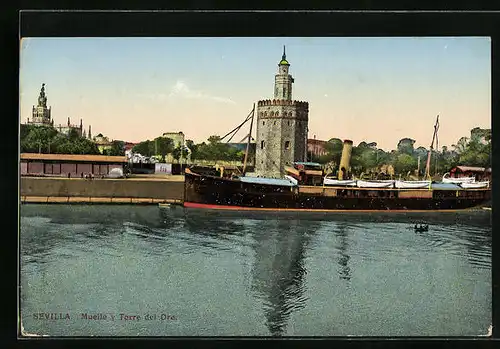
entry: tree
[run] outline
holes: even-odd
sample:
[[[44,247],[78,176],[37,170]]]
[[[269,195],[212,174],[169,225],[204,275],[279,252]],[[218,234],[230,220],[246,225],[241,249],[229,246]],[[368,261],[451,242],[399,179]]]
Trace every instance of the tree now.
[[[396,158],[396,160],[393,165],[396,173],[399,174],[406,174],[407,172],[415,170],[417,168],[417,164],[415,158],[408,154],[402,153],[404,154],[399,154]]]
[[[72,128],[69,130],[68,137],[71,141],[74,141],[80,138],[79,132],[76,129]]]
[[[458,144],[452,145],[452,146],[457,154],[460,154],[466,151],[467,149],[468,138],[466,137],[461,137],[457,143]]]
[[[341,139],[337,138],[331,138],[325,145],[324,147],[327,154],[326,156],[323,156],[319,158],[320,163],[324,163],[329,162],[336,166],[340,163],[341,156],[343,148],[343,143]]]
[[[184,152],[183,152],[181,147],[180,146],[176,146],[172,153],[173,158],[178,161],[181,157],[181,155],[184,155]]]
[[[174,149],[174,143],[172,139],[170,138],[162,137],[158,137],[154,139],[154,143],[155,151],[154,150],[155,155],[157,155],[161,156],[163,162],[164,160],[165,162],[165,156],[168,154],[173,153]]]
[[[213,135],[208,138],[208,142],[213,145],[220,143],[221,139],[221,137],[216,135]]]
[[[147,140],[137,144],[133,147],[133,151],[134,153],[138,153],[144,156],[150,157],[150,156],[154,155],[154,142],[149,141],[151,140]]]
[[[414,146],[415,140],[414,140],[410,138],[402,138],[398,143],[397,147],[397,151],[402,154],[406,154],[411,155],[414,153]]]
[[[124,143],[123,141],[115,140],[113,141],[112,142],[112,146],[110,150],[109,151],[109,155],[114,156],[121,156],[125,155],[124,148]]]

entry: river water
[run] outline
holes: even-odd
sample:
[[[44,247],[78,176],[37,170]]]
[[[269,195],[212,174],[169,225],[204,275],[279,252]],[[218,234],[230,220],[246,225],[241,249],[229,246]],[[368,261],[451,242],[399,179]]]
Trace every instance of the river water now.
[[[486,335],[491,321],[491,213],[487,211],[461,213],[391,214],[279,214],[221,213],[149,206],[49,205],[22,205],[20,215],[20,303],[22,326],[26,334],[64,336],[469,336]],[[427,232],[416,233],[413,228],[415,221],[430,224]]]

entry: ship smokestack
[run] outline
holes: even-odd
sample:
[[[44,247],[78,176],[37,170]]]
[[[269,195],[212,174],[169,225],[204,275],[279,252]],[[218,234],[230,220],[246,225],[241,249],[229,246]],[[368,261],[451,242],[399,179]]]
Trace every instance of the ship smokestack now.
[[[343,148],[339,167],[338,178],[339,180],[348,179],[350,176],[350,164],[352,149],[353,142],[350,140],[344,140]]]

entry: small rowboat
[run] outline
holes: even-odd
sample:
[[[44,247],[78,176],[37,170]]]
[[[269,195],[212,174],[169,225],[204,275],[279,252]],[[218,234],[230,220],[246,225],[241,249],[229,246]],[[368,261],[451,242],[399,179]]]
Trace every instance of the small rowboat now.
[[[430,186],[431,182],[430,180],[424,181],[402,181],[396,180],[395,183],[395,187],[398,188],[425,188]]]
[[[442,182],[445,183],[452,183],[456,184],[465,183],[470,183],[475,182],[475,178],[473,177],[468,177],[452,178],[447,176],[450,174],[446,173],[443,177]]]
[[[482,182],[464,182],[459,184],[462,188],[466,189],[470,189],[487,188],[489,185],[489,181],[484,181]]]
[[[298,183],[297,179],[294,178],[294,177],[287,175],[285,175],[284,178],[290,181],[292,184],[297,185],[298,185]]]
[[[361,188],[391,188],[395,185],[393,180],[381,181],[371,181],[357,180],[357,186]]]
[[[323,183],[324,185],[335,186],[356,186],[356,180],[339,180],[325,177]]]

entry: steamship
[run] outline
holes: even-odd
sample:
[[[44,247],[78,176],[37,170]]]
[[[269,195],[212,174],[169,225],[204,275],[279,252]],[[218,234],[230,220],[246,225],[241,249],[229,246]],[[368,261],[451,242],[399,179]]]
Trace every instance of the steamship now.
[[[321,212],[358,211],[423,211],[460,210],[473,208],[486,203],[492,198],[488,182],[476,182],[474,178],[448,178],[444,181],[436,182],[430,180],[413,181],[385,180],[373,181],[352,179],[348,170],[353,142],[345,139],[337,178],[329,177],[319,164],[310,162],[295,162],[290,166],[285,167],[286,174],[281,178],[266,178],[250,176],[237,176],[225,174],[223,169],[187,168],[185,172],[184,195],[184,208],[235,210],[240,211],[248,210],[281,211],[314,211]],[[427,164],[430,165],[430,150]]]
[[[377,182],[363,181],[355,186],[338,185],[306,185],[301,182],[288,179],[249,177],[229,178],[212,173],[200,173],[188,168],[185,173],[184,194],[184,208],[193,208],[235,210],[300,211],[403,211],[456,210],[467,209],[479,206],[489,201],[491,192],[489,188],[478,188],[470,189],[454,183],[422,183],[426,187],[414,188],[395,188],[395,181]],[[293,170],[299,172],[302,178],[309,178],[314,177],[309,173],[321,171],[308,169],[312,164],[295,163]],[[376,187],[381,183],[384,187]]]
[[[307,162],[308,102],[292,100],[292,86],[294,79],[289,73],[289,65],[284,46],[282,58],[278,64],[278,71],[275,77],[275,91],[273,100],[262,100],[258,102],[257,113],[254,107],[243,123],[222,138],[239,130],[244,123],[251,121],[243,169],[238,175],[230,175],[222,169],[219,173],[213,169],[187,168],[185,172],[184,193],[184,208],[197,208],[235,210],[306,211],[376,211],[384,210],[402,211],[455,210],[472,208],[490,200],[489,183],[480,183],[472,181],[454,181],[450,178],[440,183],[431,182],[429,173],[431,152],[437,135],[439,115],[436,121],[432,143],[428,154],[426,170],[427,180],[421,181],[370,181],[353,179],[350,172],[350,160],[353,141],[345,140],[337,177],[331,178],[319,164]],[[245,172],[255,114],[257,114],[257,130],[256,169],[253,175]]]

